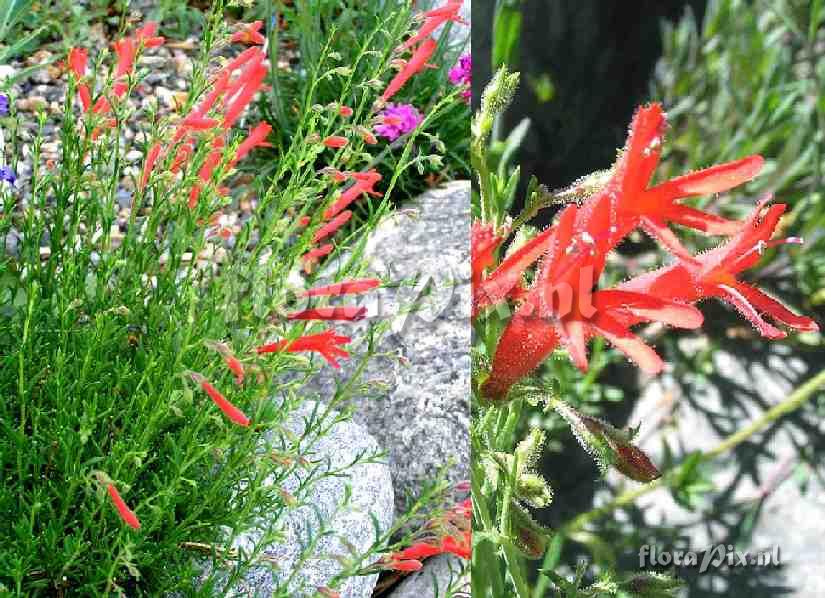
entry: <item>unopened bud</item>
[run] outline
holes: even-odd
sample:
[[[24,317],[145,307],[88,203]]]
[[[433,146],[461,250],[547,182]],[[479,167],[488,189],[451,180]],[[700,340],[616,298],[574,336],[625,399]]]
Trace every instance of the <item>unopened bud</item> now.
[[[570,426],[573,433],[584,449],[594,457],[603,472],[610,465],[614,466],[619,472],[636,481],[649,482],[660,477],[660,473],[644,452],[630,442],[631,436],[600,419],[583,414],[562,401],[557,400],[554,405],[557,412]]]
[[[553,493],[551,488],[543,477],[536,473],[527,472],[519,475],[517,479],[515,493],[517,497],[521,499],[534,508],[545,508],[549,506],[553,498]]]
[[[511,540],[522,553],[529,559],[539,559],[543,556],[546,549],[548,538],[552,535],[552,531],[539,525],[525,509],[513,501],[510,511],[510,527],[512,534]]]

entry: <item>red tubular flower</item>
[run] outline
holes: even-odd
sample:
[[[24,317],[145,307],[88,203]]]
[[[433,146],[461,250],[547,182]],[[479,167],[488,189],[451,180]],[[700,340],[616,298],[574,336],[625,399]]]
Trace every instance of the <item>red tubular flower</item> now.
[[[346,181],[349,176],[351,176],[351,173],[342,171],[331,167],[324,167],[320,172],[325,175],[330,177],[334,181],[339,183]]]
[[[142,27],[135,31],[135,40],[140,43],[146,48],[153,48],[161,46],[165,41],[165,37],[157,36],[158,28],[158,23],[153,21],[149,21]]]
[[[339,115],[345,118],[348,118],[352,116],[354,112],[352,108],[348,106],[344,105],[343,105],[339,107]]]
[[[195,107],[189,116],[204,117],[213,107],[226,91],[229,85],[229,81],[231,72],[227,70],[223,70],[218,74],[213,83],[211,90],[197,107]],[[180,134],[177,139],[183,138],[183,134]],[[186,130],[184,128],[178,130]]]
[[[427,537],[414,543],[406,549],[384,556],[376,565],[381,568],[403,571],[408,570],[418,570],[417,565],[406,565],[406,563],[420,563],[421,560],[438,554],[451,553],[464,559],[471,559],[471,543],[472,539],[471,522],[472,506],[470,497],[447,510],[441,515],[428,522],[424,527]]]
[[[427,38],[415,51],[403,69],[392,79],[381,97],[382,102],[386,102],[402,88],[408,80],[428,66],[427,62],[434,52],[437,46],[437,42],[431,38]]]
[[[497,269],[484,280],[476,272],[475,256],[473,259],[472,312],[473,319],[484,308],[497,304],[505,300],[515,287],[522,282],[525,270],[533,264],[540,256],[546,252],[556,233],[555,228],[549,228],[527,242],[503,260]],[[491,230],[485,236],[484,241],[487,246],[483,248],[486,253],[478,258],[484,260],[483,269],[492,263],[493,253],[504,237],[494,237]],[[573,205],[566,209],[570,211]],[[475,276],[479,277],[477,282]]]
[[[505,237],[504,235],[496,235],[492,224],[483,224],[479,221],[475,221],[472,226],[471,231],[471,280],[474,291],[482,281],[484,270],[492,266],[494,261],[494,254],[496,250],[503,241]]]
[[[423,568],[423,564],[417,560],[402,560],[400,561],[390,561],[386,563],[385,568],[392,570],[403,572],[413,572],[421,570]]]
[[[211,178],[215,168],[220,164],[222,157],[222,151],[218,150],[214,150],[208,154],[198,173],[199,178],[205,183],[209,181]]]
[[[194,146],[192,142],[188,141],[180,145],[177,150],[174,158],[169,168],[170,172],[177,173],[183,165],[190,160],[194,152]]]
[[[234,354],[228,345],[222,342],[206,341],[206,346],[211,349],[219,353],[223,358],[226,365],[235,377],[236,384],[240,385],[244,382],[245,373],[243,364]]]
[[[232,421],[237,424],[245,427],[249,426],[250,421],[245,414],[225,398],[222,393],[218,390],[200,374],[192,372],[190,375],[194,382],[200,386],[207,394],[221,411]]]
[[[109,483],[107,486],[107,491],[121,519],[128,525],[134,529],[138,530],[141,526],[136,514],[128,507],[113,484]]]
[[[189,209],[194,209],[197,207],[200,195],[202,191],[202,186],[198,183],[194,183],[189,196],[188,204]]]
[[[542,252],[542,243],[527,244],[507,258],[486,281],[474,271],[474,311],[516,295],[523,301],[500,338],[489,377],[482,385],[483,395],[491,400],[504,400],[511,386],[529,373],[561,343],[581,370],[587,367],[586,340],[600,335],[638,364],[645,372],[656,373],[664,366],[659,356],[628,329],[641,321],[656,321],[684,328],[695,328],[701,324],[701,312],[686,304],[715,293],[737,306],[765,335],[777,337],[781,332],[763,322],[746,303],[770,306],[783,322],[810,330],[814,322],[779,309],[773,299],[754,295],[752,289],[737,290],[739,297],[718,285],[701,290],[703,286],[686,282],[700,280],[709,256],[692,257],[666,225],[671,221],[711,234],[734,234],[745,225],[675,203],[681,198],[726,191],[758,175],[764,160],[759,156],[752,156],[682,176],[649,188],[648,184],[659,161],[666,117],[658,103],[639,108],[634,116],[626,145],[607,184],[578,206],[570,206],[561,213],[552,233],[545,230],[546,252],[530,290],[520,289],[521,274]],[[592,286],[603,270],[607,254],[636,227],[644,228],[681,261],[661,274],[677,292],[664,293],[657,287],[646,288],[644,282],[654,279],[646,274],[630,284],[592,293]],[[756,298],[742,302],[745,292]]]
[[[84,112],[88,112],[91,106],[92,100],[90,91],[87,85],[83,84],[78,84],[78,93],[81,103]]]
[[[235,33],[231,36],[231,42],[236,43],[241,43],[249,45],[263,45],[267,39],[259,32],[263,25],[263,21],[258,20],[254,22],[246,25],[242,30]]]
[[[263,55],[261,48],[253,47],[245,50],[225,66],[222,73],[230,74],[245,65],[249,62],[254,60]]]
[[[469,532],[458,537],[448,536],[443,539],[442,544],[442,548],[443,552],[449,552],[461,558],[468,560],[472,557]]]
[[[314,248],[307,252],[302,258],[304,265],[305,272],[310,272],[313,265],[319,261],[323,257],[329,254],[333,251],[334,247],[332,244],[326,244],[320,247]]]
[[[90,89],[85,83],[80,83],[86,74],[88,59],[88,53],[86,49],[78,48],[71,48],[68,55],[68,63],[77,81],[77,87],[78,93],[84,112],[88,112],[91,106],[92,101]]]
[[[232,98],[237,95],[248,82],[258,77],[261,70],[267,68],[264,63],[266,56],[264,52],[259,48],[254,48],[254,52],[251,55],[239,68],[240,72],[234,79],[230,79],[227,85],[226,92],[227,98]],[[223,71],[231,74],[235,71],[231,71],[228,67]]]
[[[341,136],[328,136],[323,141],[323,145],[329,148],[337,149],[345,147],[348,143],[348,138]]]
[[[235,357],[236,356],[230,354],[230,355],[225,356],[224,360],[227,366],[234,375],[235,377],[236,384],[240,385],[243,384],[244,379],[245,375],[244,368],[242,362]]]
[[[305,291],[300,295],[305,297],[322,296],[336,296],[362,293],[371,290],[380,286],[381,281],[373,277],[368,279],[363,279],[351,280],[315,288]]]
[[[201,131],[213,129],[217,127],[220,123],[215,119],[207,118],[197,113],[190,114],[181,122],[181,126],[188,130]]]
[[[88,50],[81,48],[70,48],[68,55],[68,63],[73,73],[78,81],[85,76],[88,62]]]
[[[450,0],[447,4],[440,8],[428,11],[423,14],[425,22],[418,32],[404,43],[400,49],[408,49],[420,41],[430,36],[435,29],[449,21],[463,24],[467,24],[458,14],[464,0]]]
[[[340,368],[337,358],[347,358],[350,354],[339,346],[351,343],[351,338],[346,336],[338,335],[331,329],[318,334],[306,335],[291,341],[285,340],[263,345],[256,348],[258,355],[283,351],[292,352],[318,352],[333,368]]]
[[[147,154],[139,187],[140,190],[144,189],[160,153],[161,149],[161,144],[156,142],[150,149]]]
[[[350,220],[353,214],[349,209],[337,215],[334,219],[317,230],[312,239],[313,243],[316,243],[332,235],[345,224]]]
[[[310,308],[298,312],[294,312],[287,315],[287,320],[303,320],[340,321],[359,321],[365,318],[367,311],[366,307],[344,306],[331,306],[327,307]]]
[[[105,96],[100,96],[92,109],[93,113],[98,114],[105,114],[111,110],[111,106],[109,102]],[[113,126],[113,123],[109,123],[109,126]]]
[[[439,545],[435,545],[427,542],[419,542],[399,552],[395,553],[391,557],[393,561],[416,560],[420,560],[425,558],[443,553],[443,551]]]
[[[115,51],[118,57],[118,60],[115,71],[115,82],[112,88],[113,94],[119,98],[125,94],[128,88],[127,82],[121,79],[126,76],[132,71],[137,51],[137,48],[132,38],[127,37],[117,41],[114,44]]]
[[[716,297],[733,306],[765,337],[772,339],[784,338],[786,333],[765,321],[761,314],[767,315],[776,322],[801,331],[816,331],[820,328],[814,320],[793,313],[778,301],[752,285],[737,280],[737,275],[757,263],[765,249],[783,243],[801,243],[800,239],[793,238],[770,241],[779,219],[787,207],[783,204],[767,205],[769,197],[762,200],[739,232],[717,248],[699,255],[693,260],[684,260],[674,265],[641,275],[619,286],[620,290],[647,293],[677,301],[694,302],[706,297]]]
[[[311,221],[311,217],[307,216],[301,216],[298,222],[298,226],[302,228],[308,226]]]
[[[350,173],[350,176],[355,179],[355,184],[344,191],[335,203],[324,211],[323,216],[325,220],[329,220],[343,210],[364,193],[378,197],[382,195],[380,192],[376,192],[373,188],[376,183],[382,179],[381,175],[373,169],[365,173]]]
[[[356,127],[356,131],[361,138],[364,143],[368,145],[375,145],[378,141],[373,132],[366,128],[366,127],[360,126]]]
[[[677,203],[678,199],[700,195],[724,192],[753,178],[759,173],[764,161],[761,156],[755,155],[688,174],[649,188],[648,184],[659,161],[666,120],[661,104],[654,103],[638,109],[633,118],[627,142],[610,180],[605,188],[588,198],[580,212],[576,228],[581,232],[587,232],[596,243],[595,252],[603,258],[623,238],[634,228],[640,227],[662,243],[673,254],[684,259],[691,259],[690,254],[667,226],[667,222],[673,222],[711,234],[732,235],[742,224]]]
[[[658,355],[640,339],[629,331],[628,324],[643,321],[657,321],[684,328],[695,328],[702,324],[702,314],[691,306],[641,293],[622,294],[608,290],[590,295],[593,284],[593,264],[597,259],[586,245],[572,243],[578,208],[571,205],[562,212],[553,231],[553,237],[533,284],[522,305],[512,317],[499,341],[489,377],[482,385],[482,393],[489,401],[505,400],[511,386],[534,370],[561,342],[567,349],[573,363],[581,369],[587,369],[586,342],[593,336],[602,336],[649,373],[659,372],[663,365]],[[632,323],[627,321],[629,314],[636,318]]]
[[[268,71],[267,67],[263,63],[263,52],[259,51],[252,60],[251,65],[239,76],[238,83],[242,85],[239,90],[235,94],[231,84],[227,92],[227,97],[232,97],[231,101],[227,100],[224,119],[222,125],[224,129],[229,129],[240,116],[243,111],[261,87]]]
[[[271,147],[271,144],[265,141],[272,128],[268,123],[261,123],[252,129],[246,139],[239,145],[232,163],[233,165],[247,155],[250,151],[256,147]]]

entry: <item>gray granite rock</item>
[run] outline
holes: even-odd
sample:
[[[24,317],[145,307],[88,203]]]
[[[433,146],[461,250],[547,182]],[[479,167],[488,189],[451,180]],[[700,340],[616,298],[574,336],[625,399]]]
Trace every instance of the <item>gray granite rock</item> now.
[[[427,559],[424,563],[424,568],[410,575],[390,594],[390,598],[457,598],[463,594],[469,596],[470,587],[469,576],[469,567],[466,561],[449,554],[443,554]]]
[[[365,426],[388,451],[398,510],[403,511],[408,501],[405,495],[418,496],[423,485],[434,479],[440,469],[449,464],[448,477],[455,482],[468,478],[470,365],[469,348],[470,339],[469,230],[470,185],[468,181],[458,181],[424,194],[381,223],[369,240],[366,250],[373,271],[385,279],[396,282],[415,281],[415,285],[369,293],[361,302],[368,308],[369,318],[351,330],[353,339],[365,339],[364,329],[372,322],[389,322],[390,331],[380,342],[377,353],[363,373],[364,386],[354,399],[354,419]],[[353,357],[344,363],[341,371],[323,370],[317,381],[321,397],[333,396],[336,380],[346,380],[355,368],[364,345],[352,344]],[[340,263],[327,265],[328,273],[333,273]],[[417,302],[418,310],[410,314],[410,305]]]
[[[393,490],[388,467],[382,463],[363,463],[350,468],[343,475],[325,478],[314,485],[305,505],[288,514],[283,530],[287,539],[265,549],[263,553],[277,564],[277,568],[256,567],[233,589],[232,596],[269,597],[278,589],[278,596],[302,597],[315,595],[315,587],[326,585],[332,577],[341,571],[342,565],[332,556],[349,554],[343,539],[359,553],[367,550],[375,540],[374,518],[385,532],[393,523]],[[380,453],[377,443],[362,426],[346,420],[334,425],[330,432],[315,444],[310,461],[323,461],[327,470],[342,468],[353,462],[359,455]],[[348,578],[338,589],[342,598],[366,598],[370,596],[378,575]],[[332,531],[322,539],[314,552],[314,557],[301,564],[301,543],[309,536],[317,535],[319,517]],[[308,417],[317,404],[307,400],[285,426],[299,436],[304,428],[303,418]],[[288,493],[297,494],[299,485],[306,474],[295,474],[281,484]],[[252,532],[233,543],[235,548],[251,548],[260,537],[260,532]],[[283,580],[296,569],[300,572],[287,588],[282,588]],[[351,492],[350,501],[343,506],[347,486]]]

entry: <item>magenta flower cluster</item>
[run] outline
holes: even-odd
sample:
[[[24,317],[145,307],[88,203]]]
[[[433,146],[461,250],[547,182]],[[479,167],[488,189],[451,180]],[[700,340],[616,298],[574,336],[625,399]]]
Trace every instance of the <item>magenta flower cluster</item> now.
[[[472,63],[470,54],[466,54],[460,58],[458,63],[450,70],[448,75],[451,82],[455,85],[464,85],[465,89],[462,93],[462,97],[469,102],[471,95],[471,89]]]
[[[415,107],[410,104],[397,104],[389,103],[380,115],[381,119],[381,124],[375,126],[374,130],[376,134],[389,140],[393,141],[402,135],[410,132],[416,128],[423,120],[423,116]]]

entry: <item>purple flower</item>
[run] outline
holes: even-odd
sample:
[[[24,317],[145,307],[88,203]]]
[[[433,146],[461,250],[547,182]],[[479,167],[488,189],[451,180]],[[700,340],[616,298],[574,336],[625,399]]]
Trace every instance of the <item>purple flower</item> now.
[[[5,94],[0,94],[0,116],[4,116],[8,114],[9,110],[9,97]]]
[[[0,166],[0,181],[4,181],[8,182],[12,186],[16,183],[17,177],[13,170],[8,166]]]
[[[413,130],[422,122],[423,118],[422,114],[413,106],[409,104],[395,104],[389,103],[386,107],[380,114],[382,123],[374,127],[375,132],[380,136],[392,141],[404,134],[408,133]]]
[[[471,97],[471,87],[472,63],[470,54],[466,54],[460,58],[458,63],[449,71],[448,75],[451,82],[455,85],[463,85],[467,88],[462,92],[462,96],[465,100],[469,101]]]

